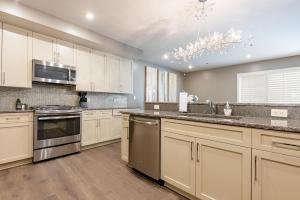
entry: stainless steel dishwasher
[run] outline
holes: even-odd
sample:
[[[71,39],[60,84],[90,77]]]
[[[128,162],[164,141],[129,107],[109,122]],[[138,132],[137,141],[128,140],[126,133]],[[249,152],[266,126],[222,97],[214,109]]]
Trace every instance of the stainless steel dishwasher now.
[[[161,150],[160,143],[160,119],[131,116],[129,120],[129,166],[134,169],[156,180],[161,182],[160,178],[161,174],[161,158],[160,154]]]

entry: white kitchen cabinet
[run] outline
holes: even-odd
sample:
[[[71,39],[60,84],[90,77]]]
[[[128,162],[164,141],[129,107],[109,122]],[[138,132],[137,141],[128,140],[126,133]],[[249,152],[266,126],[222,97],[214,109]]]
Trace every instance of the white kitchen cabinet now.
[[[100,143],[101,142],[108,141],[114,139],[112,136],[112,115],[111,117],[107,117],[103,118],[100,119],[99,138]]]
[[[92,70],[92,56],[91,49],[85,47],[79,46],[77,46],[76,51],[76,67],[77,73],[76,86],[76,90],[79,91],[92,91],[92,84],[91,79],[93,71]]]
[[[218,199],[219,200],[251,200],[251,148],[242,147],[218,142],[196,138],[196,143],[196,195],[199,199],[208,200]]]
[[[116,136],[117,135],[113,134],[114,129],[117,124],[113,124],[114,120],[113,122],[112,110],[91,110],[87,111],[84,111],[82,115],[82,146],[85,146],[102,142],[104,142],[120,138],[121,136],[116,137]],[[121,130],[122,126],[120,123],[120,128]]]
[[[106,55],[101,52],[97,51],[93,51],[92,53],[93,61],[92,66],[91,77],[92,91],[101,92],[107,92],[108,90],[108,72],[106,64]]]
[[[56,50],[56,39],[51,37],[47,36],[37,33],[33,33],[33,59],[42,60],[44,61],[55,62],[55,59],[54,55]]]
[[[56,61],[57,63],[61,63],[65,65],[74,66],[75,66],[75,45],[72,43],[65,41],[57,39],[56,54]]]
[[[81,142],[82,146],[85,146],[94,144],[98,142],[98,133],[99,119],[95,118],[97,119],[83,119],[82,126],[82,135]]]
[[[254,149],[252,157],[252,185],[252,193],[253,195],[252,200],[284,200],[282,199],[291,200],[300,200],[300,192],[299,188],[300,182],[300,158],[281,154],[258,150]]]
[[[127,59],[123,58],[121,59],[120,72],[120,92],[122,93],[126,93],[130,94],[133,93],[133,66],[132,60]]]
[[[107,56],[107,65],[109,72],[109,91],[115,93],[119,93],[120,91],[120,59],[119,57],[111,56]]]
[[[194,137],[186,136],[162,131],[161,153],[162,171],[162,179],[168,183],[188,193],[188,194],[195,195],[195,187],[196,167],[195,160],[196,162],[195,145],[196,142]]]
[[[122,116],[113,116],[112,121],[112,123],[113,127],[112,125],[111,137],[115,139],[121,138],[122,130]]]
[[[6,24],[3,24],[2,43],[2,76],[1,85],[11,87],[21,87],[30,88],[32,84],[32,32],[27,30],[10,25]]]
[[[129,115],[125,114],[123,114],[122,117],[122,127],[121,144],[121,158],[123,161],[128,162],[129,148]]]
[[[33,155],[33,134],[32,113],[28,114],[1,114],[0,117],[0,164],[3,164],[21,160],[31,158]]]

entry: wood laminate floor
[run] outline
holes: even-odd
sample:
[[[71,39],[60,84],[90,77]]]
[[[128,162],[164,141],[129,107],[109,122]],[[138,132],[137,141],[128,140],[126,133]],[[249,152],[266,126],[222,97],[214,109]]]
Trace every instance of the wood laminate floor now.
[[[177,194],[146,179],[137,173],[128,168],[120,158],[120,143],[116,143],[111,145],[101,147],[81,152],[81,153],[36,164],[27,165],[7,170],[0,171],[0,200],[72,200],[76,199],[81,200],[184,200],[187,199]]]

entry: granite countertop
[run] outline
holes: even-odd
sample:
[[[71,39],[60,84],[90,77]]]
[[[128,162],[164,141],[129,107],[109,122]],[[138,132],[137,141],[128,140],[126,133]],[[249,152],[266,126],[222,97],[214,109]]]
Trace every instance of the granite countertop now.
[[[121,109],[125,109],[123,110],[130,109],[140,109],[136,107],[91,107],[89,108],[82,108],[82,110],[108,110]]]
[[[34,111],[30,109],[24,110],[9,109],[0,109],[0,113],[21,113],[32,112]]]
[[[249,117],[243,117],[242,115],[240,119],[234,119],[214,118],[194,116],[184,116],[184,113],[174,112],[161,111],[143,110],[137,111],[125,111],[121,113],[134,115],[138,116],[153,117],[162,118],[175,119],[189,121],[194,121],[199,122],[219,124],[226,125],[237,126],[251,128],[264,129],[269,130],[284,131],[296,133],[300,133],[300,120],[295,119],[281,118],[271,118]]]

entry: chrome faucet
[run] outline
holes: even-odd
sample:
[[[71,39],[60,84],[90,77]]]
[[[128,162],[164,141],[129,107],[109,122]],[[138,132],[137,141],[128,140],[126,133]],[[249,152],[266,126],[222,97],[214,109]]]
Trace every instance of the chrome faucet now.
[[[206,102],[209,106],[210,110],[210,112],[212,115],[216,115],[217,111],[217,107],[216,106],[211,100],[207,100]]]

